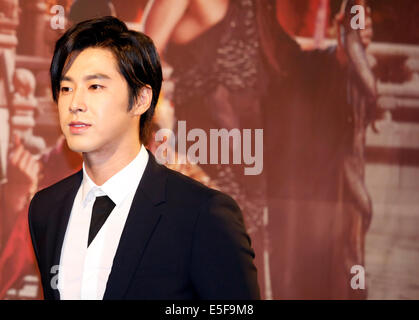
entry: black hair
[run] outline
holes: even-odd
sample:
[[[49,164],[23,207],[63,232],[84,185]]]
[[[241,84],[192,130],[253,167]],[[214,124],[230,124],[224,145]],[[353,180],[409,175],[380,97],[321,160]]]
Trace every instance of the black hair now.
[[[131,109],[139,94],[141,88],[147,85],[152,88],[152,101],[150,107],[140,118],[140,139],[145,145],[148,141],[150,125],[158,99],[160,93],[162,81],[162,72],[160,60],[156,49],[152,40],[146,35],[140,32],[129,30],[124,22],[112,16],[106,16],[80,22],[70,28],[60,37],[56,43],[50,69],[52,93],[54,101],[58,102],[61,80],[63,76],[63,71],[71,61],[70,55],[79,53],[85,49],[91,47],[103,48],[111,51],[115,57],[118,64],[119,70],[127,82],[129,89],[129,103],[128,110]]]

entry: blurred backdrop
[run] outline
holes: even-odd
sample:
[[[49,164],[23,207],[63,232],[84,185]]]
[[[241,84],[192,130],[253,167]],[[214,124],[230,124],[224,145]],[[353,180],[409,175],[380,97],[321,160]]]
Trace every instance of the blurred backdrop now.
[[[419,33],[419,3],[415,0],[344,1],[336,0],[182,0],[178,1],[114,0],[0,0],[0,299],[41,299],[42,295],[27,223],[28,204],[35,192],[81,169],[81,156],[69,150],[59,128],[57,110],[50,92],[49,68],[55,42],[71,24],[97,16],[116,15],[132,29],[145,32],[153,38],[163,62],[165,79],[153,126],[155,135],[146,145],[155,153],[161,143],[156,138],[160,128],[175,132],[176,162],[166,165],[233,196],[240,205],[256,254],[259,282],[264,299],[419,299]],[[180,120],[186,121],[187,129],[199,128],[208,133],[210,129],[263,130],[263,170],[255,175],[244,175],[247,163],[207,164],[180,160],[188,158],[178,149]],[[358,11],[350,12],[351,5],[362,4],[373,42],[365,40],[351,23]],[[242,149],[250,148],[252,156],[257,154],[256,136],[250,141],[243,141]]]

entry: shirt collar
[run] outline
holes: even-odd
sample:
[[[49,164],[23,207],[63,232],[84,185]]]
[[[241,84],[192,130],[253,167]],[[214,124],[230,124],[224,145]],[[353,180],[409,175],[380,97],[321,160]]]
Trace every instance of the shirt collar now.
[[[141,145],[139,153],[137,155],[130,163],[100,186],[97,186],[91,179],[86,172],[84,162],[83,165],[82,198],[83,206],[86,206],[89,202],[93,200],[98,196],[107,195],[115,204],[118,207],[124,199],[132,190],[136,190],[140,181],[148,161],[149,156],[148,153],[143,145]]]

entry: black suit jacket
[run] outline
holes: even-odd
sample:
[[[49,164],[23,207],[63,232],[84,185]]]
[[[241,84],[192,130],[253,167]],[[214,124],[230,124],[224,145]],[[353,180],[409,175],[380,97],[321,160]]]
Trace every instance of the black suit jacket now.
[[[103,299],[259,299],[256,269],[253,263],[254,253],[245,230],[241,212],[237,205],[229,196],[206,187],[192,179],[158,164],[149,151],[149,160],[133,200],[114,260]],[[37,193],[32,200],[29,209],[29,224],[32,241],[40,272],[45,299],[60,299],[59,290],[55,289],[58,277],[61,250],[74,199],[82,180],[82,170],[75,174]]]

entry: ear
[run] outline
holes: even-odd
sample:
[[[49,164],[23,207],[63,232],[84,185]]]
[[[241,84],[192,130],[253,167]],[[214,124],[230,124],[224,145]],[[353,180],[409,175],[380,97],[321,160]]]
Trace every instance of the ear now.
[[[153,94],[152,89],[149,85],[145,85],[147,86],[142,87],[132,108],[130,111],[133,116],[140,116],[148,110],[151,104]]]

